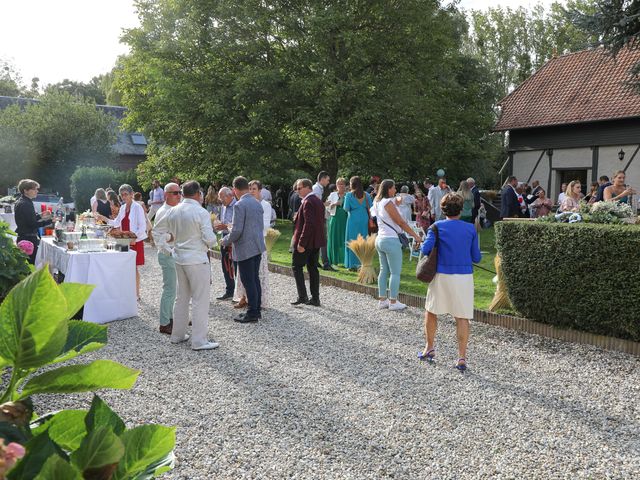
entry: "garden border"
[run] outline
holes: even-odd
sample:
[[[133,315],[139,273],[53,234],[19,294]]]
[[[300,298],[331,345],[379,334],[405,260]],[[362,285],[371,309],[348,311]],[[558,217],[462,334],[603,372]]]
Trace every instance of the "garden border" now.
[[[640,357],[640,342],[622,339],[564,328],[538,322],[528,319],[511,315],[501,314],[479,309],[474,309],[474,321],[522,332],[539,335],[545,337],[568,342],[589,345],[604,349],[632,355]],[[337,287],[353,292],[366,294],[377,297],[377,287],[348,281],[320,274],[321,285]],[[398,299],[409,306],[420,308],[424,308],[425,297],[400,292]],[[271,272],[293,277],[292,267],[275,264],[270,262],[268,267]],[[213,252],[214,258],[220,259],[220,252]],[[304,278],[308,278],[306,272]]]

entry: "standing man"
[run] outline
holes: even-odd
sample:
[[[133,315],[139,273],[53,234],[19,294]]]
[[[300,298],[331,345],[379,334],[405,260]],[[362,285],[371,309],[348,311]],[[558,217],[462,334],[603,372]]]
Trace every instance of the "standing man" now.
[[[479,188],[478,188],[474,179],[470,177],[466,180],[472,192],[474,201],[473,200],[472,218],[472,222],[475,226],[475,223],[481,203],[481,198]]]
[[[323,202],[312,193],[312,185],[310,179],[300,179],[297,183],[297,192],[303,200],[295,221],[293,240],[294,248],[292,259],[292,264],[298,295],[297,301],[290,302],[294,305],[305,304],[320,307],[319,292],[319,283],[318,258],[320,248],[326,248],[325,208]],[[303,270],[305,264],[309,273],[311,300],[307,295]]]
[[[438,180],[438,184],[431,187],[428,194],[428,199],[431,205],[432,211],[432,223],[438,220],[445,219],[441,209],[440,203],[442,199],[445,195],[451,191],[446,183],[446,179],[442,177]]]
[[[148,216],[149,221],[151,222],[159,209],[163,204],[165,200],[164,195],[164,190],[160,187],[160,183],[157,179],[153,181],[153,189],[150,191],[148,204],[150,205]]]
[[[325,171],[321,171],[317,177],[317,182],[312,186],[313,194],[323,203],[324,192],[325,188],[329,185],[330,181],[330,175]],[[322,266],[323,270],[330,271],[334,271],[336,270],[332,267],[328,258],[327,250],[326,245],[320,249],[320,253],[322,260]],[[326,228],[327,212],[325,212],[325,239],[326,237]]]
[[[225,293],[215,299],[220,300],[227,300],[233,298],[235,282],[235,269],[232,254],[232,245],[225,246],[221,245],[221,264],[226,286]],[[216,224],[215,229],[217,232],[221,232],[224,236],[229,234],[229,227],[232,223],[233,219],[233,208],[237,201],[234,196],[232,191],[227,187],[222,187],[219,191],[219,198],[222,203],[222,207],[220,217],[220,224]]]
[[[518,179],[514,176],[509,176],[507,183],[503,189],[501,195],[501,205],[500,218],[506,218],[521,217],[521,208],[516,189],[518,185]]]
[[[266,249],[263,233],[263,207],[249,192],[249,185],[246,178],[239,176],[233,180],[234,193],[238,201],[233,208],[232,231],[222,239],[222,247],[233,245],[232,253],[233,259],[237,264],[240,278],[245,288],[248,306],[247,312],[240,315],[233,320],[242,323],[257,322],[261,317],[261,287],[259,279],[259,270],[262,254]]]
[[[173,311],[173,326],[170,342],[176,344],[189,340],[189,336],[186,332],[189,321],[189,304],[191,300],[192,316],[192,329],[191,346],[193,350],[208,350],[217,348],[219,344],[207,340],[209,299],[211,273],[207,250],[218,243],[211,225],[210,215],[202,206],[203,196],[199,183],[195,181],[188,181],[182,186],[183,202],[172,208],[153,228],[153,236],[160,249],[167,248],[166,243],[174,242],[173,257],[175,261],[177,279],[177,296]]]
[[[176,296],[176,284],[177,286],[175,260],[172,255],[173,251],[173,246],[168,243],[164,243],[161,248],[158,244],[158,262],[162,270],[163,288],[160,305],[159,332],[171,335],[173,327],[173,309]],[[155,216],[155,224],[159,223],[169,212],[172,208],[179,204],[181,200],[181,196],[180,187],[175,183],[169,183],[164,187],[165,203],[160,207]]]
[[[599,184],[596,196],[595,202],[599,202],[604,200],[604,191],[607,187],[612,185],[608,176],[602,175],[604,176],[600,176],[599,180]]]
[[[563,201],[564,201],[566,197],[567,183],[562,183],[561,185],[560,192],[558,198],[558,205],[561,205]]]

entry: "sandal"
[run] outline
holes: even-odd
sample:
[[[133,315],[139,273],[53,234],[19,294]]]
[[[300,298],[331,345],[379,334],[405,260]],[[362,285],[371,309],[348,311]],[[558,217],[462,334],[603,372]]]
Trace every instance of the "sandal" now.
[[[424,350],[423,352],[418,352],[418,359],[422,361],[424,361],[433,362],[435,357],[435,348],[428,350],[425,354]]]
[[[460,357],[462,358],[459,358],[455,367],[457,369],[461,372],[462,372],[466,371],[467,367],[466,359],[464,357]]]

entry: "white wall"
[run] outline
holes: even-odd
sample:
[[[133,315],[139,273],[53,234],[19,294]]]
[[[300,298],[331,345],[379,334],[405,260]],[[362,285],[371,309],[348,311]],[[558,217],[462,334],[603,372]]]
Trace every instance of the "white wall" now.
[[[598,176],[605,175],[612,178],[616,171],[623,169],[630,160],[638,145],[628,145],[600,147],[599,152]],[[637,190],[640,190],[640,151],[638,153],[627,170],[626,182]],[[618,157],[618,153],[622,147],[625,153],[624,161],[620,161]]]

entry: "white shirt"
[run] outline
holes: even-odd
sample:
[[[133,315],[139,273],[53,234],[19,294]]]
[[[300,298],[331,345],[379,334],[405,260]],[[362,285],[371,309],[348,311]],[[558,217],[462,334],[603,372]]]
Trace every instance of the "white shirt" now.
[[[168,205],[167,203],[164,203],[157,212],[154,218],[154,224],[156,224],[166,216],[173,207]],[[173,245],[173,242],[169,243],[168,240],[169,237],[167,235],[167,241],[161,247],[157,244],[159,252],[164,254],[171,255],[172,251],[171,245]]]
[[[263,209],[263,234],[266,238],[268,228],[271,228],[272,214],[272,208],[269,202],[265,200],[261,200],[261,205]]]
[[[385,237],[397,237],[398,233],[402,233],[403,231],[402,227],[395,223],[385,208],[387,204],[391,203],[396,210],[395,197],[387,198],[375,203],[376,207],[376,213],[378,228],[378,237],[382,238]]]
[[[97,207],[97,199],[95,195],[91,197],[90,201],[90,205],[92,212],[93,210],[94,212]]]
[[[142,207],[137,202],[133,201],[131,204],[129,215],[130,231],[136,233],[136,241],[142,241],[147,238],[147,218]],[[108,220],[108,224],[120,228],[121,224],[126,212],[127,207],[126,203],[123,203],[120,208],[118,215],[114,220]]]
[[[560,206],[563,203],[566,197],[566,193],[565,192],[561,192],[558,197],[558,202],[557,202]]]
[[[442,214],[441,208],[440,206],[440,202],[445,195],[451,191],[448,189],[441,189],[437,184],[429,189],[428,198],[431,205],[433,215],[436,217],[436,221]]]
[[[163,203],[164,203],[165,200],[164,195],[164,190],[160,187],[156,188],[150,192],[150,195],[149,204],[158,206]]]
[[[335,216],[337,209],[337,204],[340,200],[339,195],[337,191],[333,191],[329,196],[327,200],[330,202],[329,212],[331,216]],[[344,201],[344,195],[343,197],[342,201],[343,199]]]
[[[324,188],[320,183],[316,182],[313,186],[312,189],[312,193],[316,195],[320,200],[322,200],[323,192],[324,192]]]
[[[218,244],[213,230],[209,213],[195,199],[185,198],[181,203],[171,209],[153,228],[153,237],[159,248],[167,248],[167,233],[173,235],[174,245],[173,254],[176,264],[183,265],[194,265],[208,263],[207,249]]]

